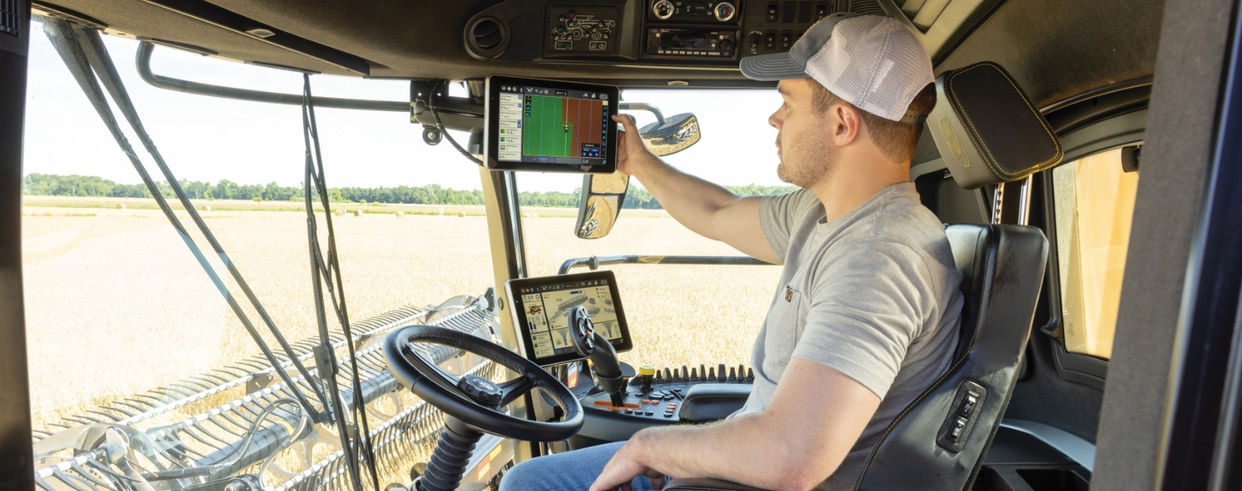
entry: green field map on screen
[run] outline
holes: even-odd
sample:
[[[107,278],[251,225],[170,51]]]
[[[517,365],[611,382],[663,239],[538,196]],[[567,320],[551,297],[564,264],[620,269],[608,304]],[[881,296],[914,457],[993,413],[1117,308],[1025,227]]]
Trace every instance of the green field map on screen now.
[[[523,155],[558,157],[581,157],[583,144],[599,144],[602,113],[602,101],[598,101],[526,94],[524,103],[523,130]]]

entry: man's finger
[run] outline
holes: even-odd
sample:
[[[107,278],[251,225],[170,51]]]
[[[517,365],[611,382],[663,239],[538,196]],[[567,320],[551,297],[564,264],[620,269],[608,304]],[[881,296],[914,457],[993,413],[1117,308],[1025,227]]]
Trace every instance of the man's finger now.
[[[628,115],[621,115],[613,115],[612,118],[619,123],[621,123],[627,133],[633,131],[636,135],[638,130],[633,122]]]

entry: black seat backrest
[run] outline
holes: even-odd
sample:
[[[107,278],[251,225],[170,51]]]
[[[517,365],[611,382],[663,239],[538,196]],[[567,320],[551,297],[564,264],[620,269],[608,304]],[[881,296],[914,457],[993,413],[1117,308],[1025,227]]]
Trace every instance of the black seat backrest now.
[[[949,225],[945,228],[958,268],[963,276],[961,290],[966,301],[962,314],[961,336],[951,369],[892,422],[873,450],[854,488],[862,490],[918,489],[958,491],[972,483],[1010,399],[1029,336],[1046,266],[1048,243],[1041,230],[1023,225]],[[1016,82],[997,64],[985,62],[942,73],[936,80],[938,101],[927,122],[944,162],[958,184],[967,189],[1015,181],[1059,164],[1063,155],[1059,140]]]
[[[958,268],[963,274],[962,291],[966,301],[962,316],[961,351],[950,370],[906,410],[889,428],[873,451],[855,488],[865,490],[919,489],[924,490],[961,490],[974,479],[984,451],[990,443],[1010,398],[1016,374],[1031,328],[1035,307],[1044,276],[1048,245],[1042,231],[1033,227],[1013,225],[949,225],[946,230]],[[965,392],[973,393],[977,398],[956,441],[946,438],[958,422],[958,414],[965,405]]]

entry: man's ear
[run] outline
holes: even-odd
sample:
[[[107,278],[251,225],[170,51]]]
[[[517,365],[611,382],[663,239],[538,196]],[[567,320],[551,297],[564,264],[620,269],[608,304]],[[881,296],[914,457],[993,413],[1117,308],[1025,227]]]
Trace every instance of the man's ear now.
[[[831,137],[836,145],[843,147],[852,143],[858,139],[862,131],[862,119],[857,109],[848,104],[840,103],[834,105],[830,111],[830,119]]]

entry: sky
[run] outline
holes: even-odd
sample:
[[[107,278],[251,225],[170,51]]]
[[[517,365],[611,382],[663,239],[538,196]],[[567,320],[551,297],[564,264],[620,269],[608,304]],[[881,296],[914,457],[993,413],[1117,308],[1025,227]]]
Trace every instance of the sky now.
[[[141,80],[134,67],[138,41],[105,34],[104,41],[145,126],[177,178],[214,183],[226,179],[242,184],[298,185],[303,178],[304,152],[300,107],[252,102],[181,93],[152,87]],[[453,189],[480,190],[479,167],[463,158],[447,141],[435,147],[423,144],[419,126],[409,122],[407,113],[316,108],[316,113],[328,187],[378,187],[439,185]],[[30,48],[23,173],[96,175],[120,183],[140,183],[139,175],[121,151],[36,22]],[[698,144],[665,160],[682,170],[723,185],[781,185],[776,176],[775,130],[767,124],[767,118],[781,103],[775,89],[730,91],[648,90],[622,92],[622,101],[654,103],[666,116],[691,111],[698,117],[703,136]],[[302,92],[302,74],[218,59],[160,46],[151,59],[155,74],[226,86],[298,94]],[[312,92],[317,96],[399,101],[409,101],[409,82],[323,75],[311,76]],[[517,178],[520,191],[571,191],[582,184],[581,176],[568,174],[523,173]],[[648,112],[634,112],[640,126],[655,120]],[[153,174],[158,174],[151,158],[140,150],[139,154]],[[140,148],[137,139],[124,123],[131,143]],[[454,132],[455,138],[464,145],[466,134]]]

